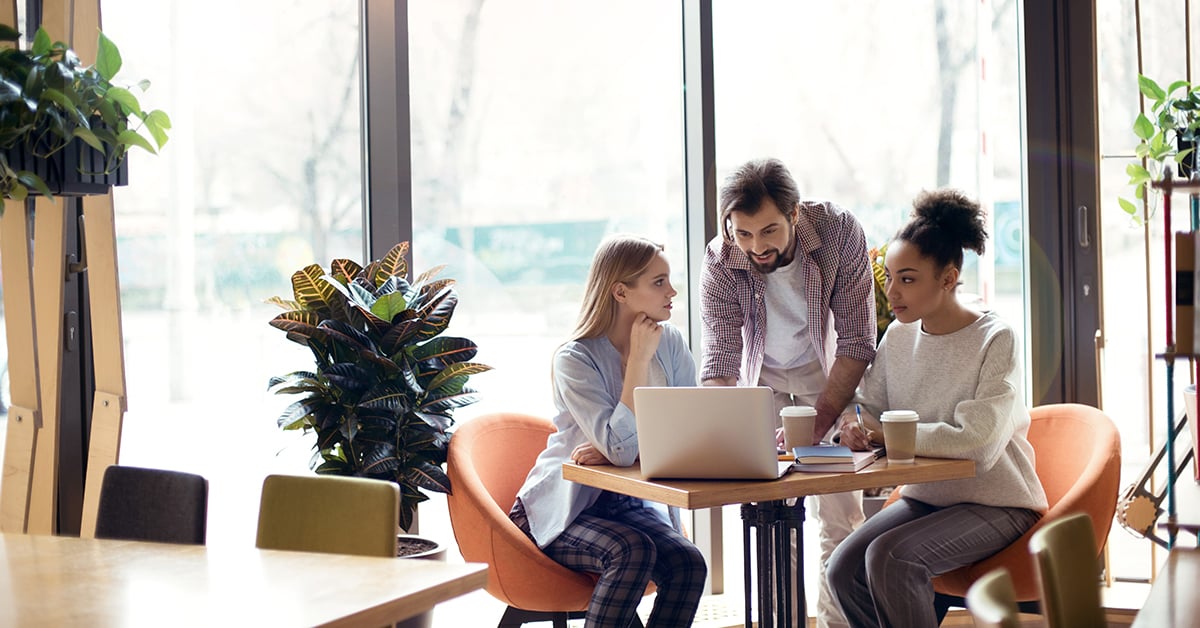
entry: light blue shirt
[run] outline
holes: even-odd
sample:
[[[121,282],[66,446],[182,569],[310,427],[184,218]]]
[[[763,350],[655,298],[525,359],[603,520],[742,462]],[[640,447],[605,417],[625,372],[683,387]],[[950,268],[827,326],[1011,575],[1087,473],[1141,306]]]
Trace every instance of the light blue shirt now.
[[[634,412],[620,400],[623,387],[622,358],[606,336],[567,342],[556,353],[553,364],[554,401],[557,413],[553,421],[557,431],[548,437],[546,448],[539,456],[518,494],[524,506],[533,536],[539,547],[545,548],[584,510],[593,504],[603,491],[562,479],[562,467],[577,446],[589,442],[616,466],[629,466],[635,462],[639,453]],[[696,366],[681,332],[669,323],[662,323],[663,331],[654,359],[662,369],[668,386],[692,386],[697,384]],[[672,522],[664,506],[647,502],[668,523]]]

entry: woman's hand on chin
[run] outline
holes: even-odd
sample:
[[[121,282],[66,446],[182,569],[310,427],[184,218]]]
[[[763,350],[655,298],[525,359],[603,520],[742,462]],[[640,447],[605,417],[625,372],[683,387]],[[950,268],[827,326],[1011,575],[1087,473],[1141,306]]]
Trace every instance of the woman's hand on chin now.
[[[631,328],[630,341],[630,351],[629,360],[648,364],[656,351],[663,332],[660,324],[643,313],[637,313]]]

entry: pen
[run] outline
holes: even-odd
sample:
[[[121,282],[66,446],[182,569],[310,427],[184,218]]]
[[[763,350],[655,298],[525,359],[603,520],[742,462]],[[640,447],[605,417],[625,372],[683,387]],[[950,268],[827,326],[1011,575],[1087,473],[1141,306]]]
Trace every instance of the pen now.
[[[856,404],[855,409],[856,417],[858,425],[864,434],[870,434],[864,423],[862,417],[861,408],[861,404]]]

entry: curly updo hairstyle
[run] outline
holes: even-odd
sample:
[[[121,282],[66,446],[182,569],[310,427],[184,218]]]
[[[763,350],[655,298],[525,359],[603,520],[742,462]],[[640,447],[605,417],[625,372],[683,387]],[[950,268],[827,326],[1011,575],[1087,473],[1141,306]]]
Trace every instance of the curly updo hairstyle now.
[[[961,272],[965,250],[971,250],[983,255],[987,236],[984,213],[978,202],[971,199],[959,190],[945,188],[920,193],[914,201],[910,220],[894,238],[915,244],[923,256],[933,259],[940,272],[951,264]]]

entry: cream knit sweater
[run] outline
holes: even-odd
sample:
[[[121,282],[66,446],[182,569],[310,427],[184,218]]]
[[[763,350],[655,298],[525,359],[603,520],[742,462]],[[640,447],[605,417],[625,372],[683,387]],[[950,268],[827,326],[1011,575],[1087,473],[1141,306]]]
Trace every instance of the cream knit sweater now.
[[[972,459],[976,466],[976,478],[908,485],[903,495],[937,506],[971,503],[1005,507],[1021,507],[1044,512],[1048,503],[1035,471],[1034,452],[1027,438],[1030,421],[1023,394],[1023,383],[1014,330],[990,312],[964,328],[951,334],[931,335],[921,331],[920,321],[908,324],[893,322],[879,346],[876,358],[866,372],[857,396],[869,421],[885,410],[915,410],[920,414],[915,455],[926,457]]]

